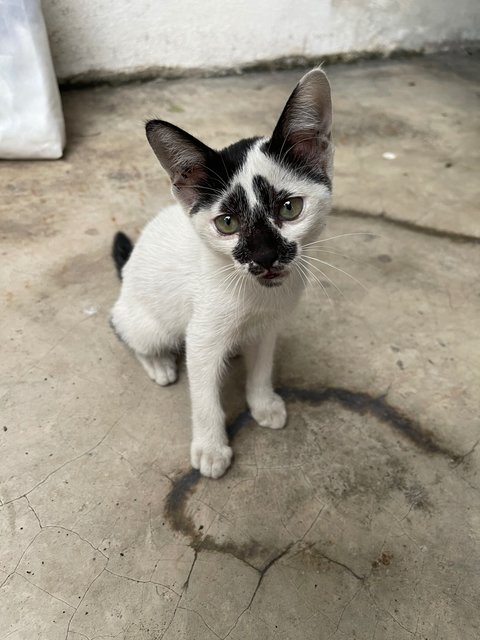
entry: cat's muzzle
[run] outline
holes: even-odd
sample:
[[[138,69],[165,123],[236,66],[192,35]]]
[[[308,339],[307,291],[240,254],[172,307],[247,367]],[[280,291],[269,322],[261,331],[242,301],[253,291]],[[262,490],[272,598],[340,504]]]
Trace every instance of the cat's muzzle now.
[[[283,281],[288,275],[288,271],[282,267],[280,268],[264,269],[260,267],[256,270],[251,269],[250,273],[255,276],[257,280],[262,286],[271,287],[276,287],[281,285]]]

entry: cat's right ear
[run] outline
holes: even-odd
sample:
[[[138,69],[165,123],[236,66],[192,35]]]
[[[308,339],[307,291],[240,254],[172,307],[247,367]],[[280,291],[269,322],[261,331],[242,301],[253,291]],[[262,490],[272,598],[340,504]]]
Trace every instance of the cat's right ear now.
[[[269,146],[270,152],[276,155],[279,160],[284,160],[292,164],[314,169],[318,167],[327,174],[331,172],[331,165],[333,154],[333,146],[331,140],[332,118],[332,107],[330,87],[328,80],[324,72],[319,68],[315,68],[303,76],[288,100],[273,133]]]
[[[207,181],[209,160],[215,152],[206,145],[185,131],[165,121],[159,120],[152,120],[146,123],[146,134],[148,141],[161,164],[171,179],[173,191],[180,201],[188,208],[192,208],[197,202]]]

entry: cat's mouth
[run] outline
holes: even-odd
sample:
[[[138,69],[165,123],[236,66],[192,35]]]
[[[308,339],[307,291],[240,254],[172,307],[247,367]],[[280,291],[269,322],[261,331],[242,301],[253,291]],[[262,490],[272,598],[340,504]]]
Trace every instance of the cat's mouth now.
[[[260,275],[256,276],[258,281],[264,286],[269,287],[279,286],[282,284],[282,280],[288,275],[288,271],[271,271],[269,270],[264,273]]]

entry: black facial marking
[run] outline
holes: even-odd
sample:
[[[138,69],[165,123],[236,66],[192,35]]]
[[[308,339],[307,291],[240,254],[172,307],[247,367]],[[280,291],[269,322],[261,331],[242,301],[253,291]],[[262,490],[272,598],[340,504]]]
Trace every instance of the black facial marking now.
[[[284,139],[280,140],[273,138],[266,141],[261,145],[260,150],[266,155],[295,174],[301,177],[306,177],[311,180],[325,185],[331,192],[332,188],[331,181],[320,163],[314,164],[310,162],[300,161],[293,152],[294,143],[288,141]]]
[[[190,214],[195,214],[201,209],[211,206],[214,202],[218,200],[229,184],[232,178],[242,167],[246,159],[248,152],[259,138],[255,137],[241,140],[217,152],[210,154],[206,161],[206,167],[207,173],[206,177],[197,188],[199,195],[198,199],[194,206],[190,209]]]
[[[280,228],[282,225],[282,221],[278,216],[278,211],[282,205],[291,195],[287,190],[276,190],[262,175],[255,175],[252,182],[255,195],[260,207],[264,212],[267,215],[272,218]]]
[[[248,218],[249,207],[247,195],[244,189],[241,185],[236,185],[232,191],[225,198],[222,203],[221,208],[224,213],[232,215],[239,215],[244,223],[247,216]]]
[[[221,204],[221,210],[228,214],[235,214],[239,216],[240,224],[237,244],[232,253],[234,258],[242,264],[250,264],[249,269],[252,274],[257,275],[265,269],[271,269],[276,260],[281,265],[285,265],[292,261],[297,252],[296,243],[287,241],[280,233],[273,223],[278,202],[283,202],[287,198],[286,192],[278,192],[261,176],[254,176],[254,188],[258,204],[251,208],[245,190],[241,185],[236,185]]]
[[[266,269],[270,269],[279,258],[279,249],[281,244],[279,234],[265,224],[257,224],[250,234],[246,235],[244,244],[251,261],[257,265]]]

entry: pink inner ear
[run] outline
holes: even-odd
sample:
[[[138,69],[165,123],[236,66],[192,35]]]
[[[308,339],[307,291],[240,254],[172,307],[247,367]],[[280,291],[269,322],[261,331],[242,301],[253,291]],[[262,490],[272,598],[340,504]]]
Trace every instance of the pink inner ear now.
[[[320,153],[322,149],[319,145],[319,136],[320,132],[314,129],[301,129],[303,130],[291,132],[288,138],[287,143],[291,153],[298,157],[313,157]]]
[[[172,184],[177,193],[178,197],[188,206],[193,206],[198,198],[200,185],[201,181],[206,177],[206,171],[201,165],[193,165],[189,167],[178,169],[172,176]]]
[[[322,135],[318,129],[305,129],[295,131],[290,133],[286,142],[284,152],[292,154],[298,161],[318,166],[319,165],[323,167],[325,163],[325,153],[328,148],[330,139],[330,134],[326,135]]]

